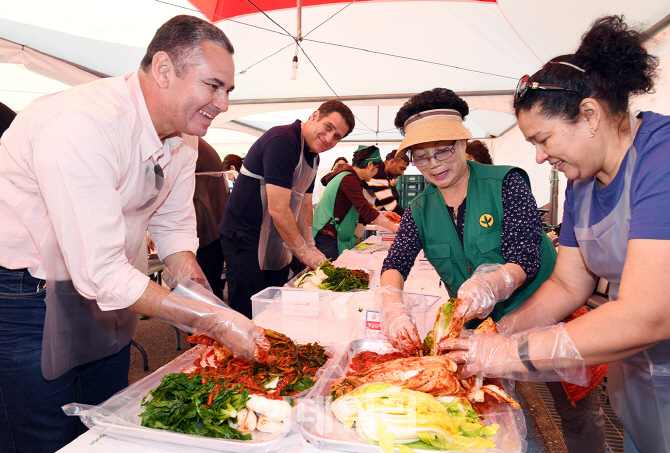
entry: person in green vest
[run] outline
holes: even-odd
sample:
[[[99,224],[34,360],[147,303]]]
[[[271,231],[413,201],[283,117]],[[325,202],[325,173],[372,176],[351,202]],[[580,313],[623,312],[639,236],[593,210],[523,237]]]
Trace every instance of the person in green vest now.
[[[468,321],[465,327],[474,328],[488,315],[496,322],[515,308],[521,305],[551,276],[558,253],[542,229],[540,217],[526,172],[518,167],[481,164],[466,159],[466,143],[472,134],[461,124],[469,111],[468,104],[449,89],[435,88],[412,97],[399,111],[394,124],[405,135],[397,154],[407,154],[429,183],[424,191],[411,201],[402,218],[396,238],[382,267],[379,293],[383,302],[380,315],[384,332],[394,346],[405,352],[414,353],[422,346],[413,318],[406,307],[407,295],[402,291],[404,283],[419,252],[423,249],[425,256],[438,273],[450,296],[461,298],[461,303],[455,315]],[[569,396],[559,382],[552,393],[557,411],[561,417],[566,444],[582,446],[569,452],[604,452],[604,420],[596,389],[607,370],[606,365],[591,368],[591,381],[584,387],[579,387]]]
[[[343,251],[351,248],[356,245],[357,237],[354,233],[359,222],[365,224],[373,223],[388,229],[395,233],[398,226],[377,210],[368,202],[363,193],[363,181],[369,181],[377,172],[382,162],[379,149],[375,146],[359,146],[353,157],[352,164],[330,173],[325,177],[326,187],[314,213],[313,224],[313,233],[316,246],[326,257],[335,260]]]
[[[473,135],[463,124],[463,118],[470,112],[467,103],[452,91],[444,88],[435,88],[412,97],[397,113],[395,124],[404,136],[397,155],[408,155],[412,164],[420,171],[427,181],[427,188],[411,202],[400,223],[400,230],[383,265],[380,286],[401,290],[418,253],[423,249],[425,256],[440,276],[451,297],[458,297],[463,300],[456,315],[470,321],[465,327],[473,328],[489,315],[496,321],[528,298],[551,275],[556,259],[555,248],[543,232],[536,202],[532,194],[526,172],[518,167],[486,165],[466,160],[466,142]],[[401,310],[396,313],[396,292],[390,291],[384,297],[389,301],[382,311],[382,317],[396,322],[385,322],[387,337],[400,349],[410,352],[422,346],[416,329]]]

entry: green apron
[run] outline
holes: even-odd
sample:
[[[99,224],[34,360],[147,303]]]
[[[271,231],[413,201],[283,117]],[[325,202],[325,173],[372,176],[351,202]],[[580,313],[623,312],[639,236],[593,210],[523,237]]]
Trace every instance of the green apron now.
[[[340,222],[338,218],[333,217],[335,201],[341,181],[346,175],[352,173],[348,171],[342,171],[331,180],[326,187],[314,213],[312,230],[314,238],[320,230],[328,223],[333,224],[337,232],[338,250],[339,255],[345,250],[351,249],[356,245],[357,237],[354,235],[358,221],[359,215],[353,204],[344,219]]]
[[[420,241],[427,259],[436,270],[448,290],[450,297],[456,297],[459,288],[472,274],[479,265],[487,263],[506,264],[502,254],[501,239],[504,214],[502,199],[502,185],[504,177],[512,170],[518,171],[530,186],[527,174],[521,169],[515,167],[486,165],[468,161],[470,168],[462,247],[452,218],[441,194],[435,185],[431,184],[411,202],[411,211],[419,232]],[[527,280],[507,300],[497,303],[490,316],[496,321],[529,298],[552,273],[556,260],[557,253],[548,236],[544,232],[540,246],[541,265],[536,276]],[[482,320],[472,320],[467,326],[471,328],[473,324],[478,324]]]

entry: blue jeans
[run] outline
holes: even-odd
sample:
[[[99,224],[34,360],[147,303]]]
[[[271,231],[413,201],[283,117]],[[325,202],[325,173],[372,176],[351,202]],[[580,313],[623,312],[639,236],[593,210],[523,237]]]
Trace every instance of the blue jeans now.
[[[624,453],[641,453],[639,449],[637,449],[637,448],[629,435],[625,430],[624,433],[624,440],[623,445],[624,449]]]
[[[130,355],[130,344],[116,354],[72,369],[62,376],[52,381],[44,380],[41,371],[41,353],[46,306],[44,301],[46,296],[45,282],[34,278],[25,270],[10,270],[0,267],[0,453],[29,452],[53,452],[63,447],[87,429],[76,417],[67,417],[60,407],[73,402],[94,405],[99,404],[127,386]]]

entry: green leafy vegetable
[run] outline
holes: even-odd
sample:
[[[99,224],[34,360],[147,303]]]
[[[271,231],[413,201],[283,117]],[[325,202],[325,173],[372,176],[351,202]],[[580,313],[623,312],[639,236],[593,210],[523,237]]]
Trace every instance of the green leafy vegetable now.
[[[353,270],[341,267],[335,267],[329,263],[325,263],[319,268],[328,276],[319,286],[320,289],[330,290],[339,292],[348,291],[354,289],[368,289],[369,281],[369,275],[364,271],[355,269]]]
[[[236,422],[237,412],[244,407],[249,398],[248,391],[240,386],[232,387],[224,380],[196,376],[190,377],[186,374],[180,373],[172,373],[163,377],[159,386],[151,391],[143,400],[141,405],[147,409],[141,414],[142,426],[216,438],[244,440],[251,440],[251,435],[243,433],[229,426],[228,419]]]
[[[293,394],[301,392],[306,390],[314,386],[315,382],[308,376],[301,376],[303,377],[293,384],[290,384],[284,387],[283,386],[282,394]]]

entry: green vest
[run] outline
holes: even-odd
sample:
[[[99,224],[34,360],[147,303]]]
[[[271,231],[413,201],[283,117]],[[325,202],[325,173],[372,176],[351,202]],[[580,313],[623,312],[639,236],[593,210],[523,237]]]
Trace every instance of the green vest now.
[[[417,226],[421,243],[425,256],[444,282],[451,298],[456,296],[459,288],[472,274],[479,265],[487,263],[505,264],[501,246],[502,224],[504,215],[502,199],[502,185],[504,177],[512,170],[517,170],[531,187],[526,171],[515,167],[486,165],[468,161],[470,174],[467,192],[467,204],[464,222],[463,247],[461,245],[456,228],[441,194],[435,185],[431,184],[411,202],[411,212]],[[507,300],[497,303],[490,316],[496,321],[529,298],[552,273],[556,260],[557,253],[550,239],[543,233],[540,249],[541,265],[536,276],[527,280]],[[470,328],[482,320],[474,320],[465,326]]]
[[[318,204],[313,217],[313,237],[328,223],[333,224],[337,232],[338,252],[340,254],[345,250],[353,248],[356,244],[357,238],[354,234],[358,222],[359,214],[353,205],[342,220],[333,217],[335,201],[341,181],[346,175],[352,173],[347,171],[343,171],[338,174],[328,183]]]

